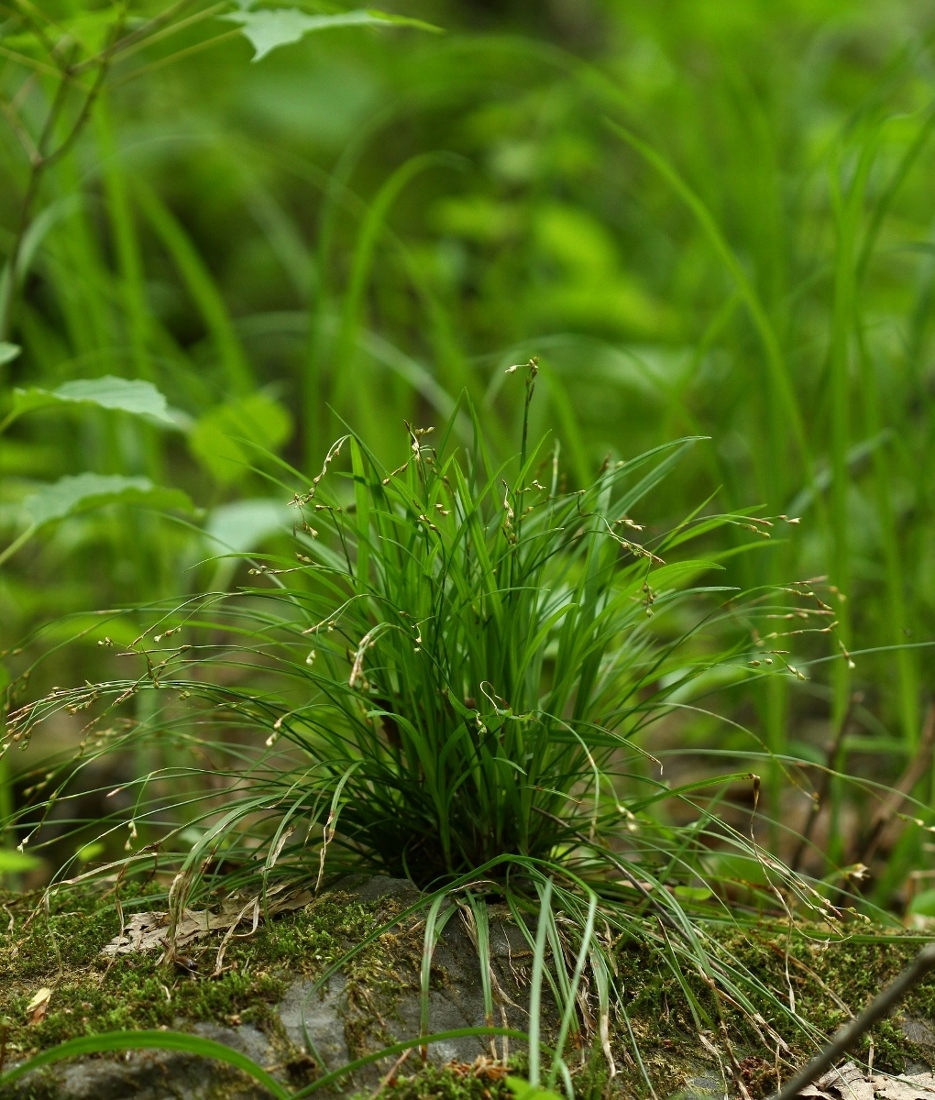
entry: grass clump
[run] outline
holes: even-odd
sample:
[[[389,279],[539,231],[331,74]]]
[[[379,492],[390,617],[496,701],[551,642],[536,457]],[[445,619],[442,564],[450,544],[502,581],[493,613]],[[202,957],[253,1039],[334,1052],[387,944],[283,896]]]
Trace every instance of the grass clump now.
[[[768,535],[768,521],[732,516],[696,516],[650,538],[630,515],[697,441],[681,440],[629,461],[607,461],[590,488],[566,493],[557,454],[527,453],[526,426],[519,461],[496,466],[486,452],[479,424],[473,450],[428,446],[428,430],[409,428],[410,458],[397,470],[388,472],[355,436],[334,445],[308,492],[296,494],[298,561],[262,560],[250,571],[268,582],[231,599],[205,597],[168,612],[130,648],[146,662],[143,676],[54,694],[11,715],[9,742],[25,740],[37,724],[59,710],[96,710],[83,746],[92,757],[154,732],[165,743],[224,754],[231,797],[211,802],[186,867],[207,866],[223,850],[225,869],[254,860],[258,844],[273,852],[265,867],[349,863],[408,877],[422,886],[470,873],[505,856],[579,867],[588,852],[622,838],[639,850],[643,825],[661,844],[654,808],[679,793],[665,788],[651,754],[651,730],[718,681],[752,679],[787,667],[777,643],[751,654],[753,602],[739,616],[734,588],[700,583],[720,569],[715,557],[686,558],[686,546],[728,523]],[[166,800],[145,801],[161,784],[186,782],[200,773],[197,765],[151,773],[135,783],[134,831],[156,823]],[[147,692],[157,692],[147,723],[118,723],[119,707]],[[350,451],[351,475],[326,474],[345,447]],[[260,747],[246,785],[241,782],[249,739]],[[827,609],[817,605],[799,614],[824,628]],[[667,873],[685,877],[685,852],[679,853]],[[210,741],[210,728],[221,728],[227,741]],[[537,369],[531,364],[526,385],[530,397]]]
[[[668,531],[649,531],[632,516],[696,440],[681,440],[628,461],[607,459],[590,488],[566,492],[557,451],[528,446],[528,417],[538,365],[526,366],[526,402],[519,456],[498,466],[487,453],[475,413],[473,447],[454,445],[459,412],[432,447],[429,430],[408,426],[409,458],[388,471],[355,435],[334,444],[310,487],[295,494],[297,559],[256,559],[251,572],[261,580],[235,597],[208,595],[171,609],[127,651],[144,662],[141,676],[49,696],[11,716],[11,741],[24,740],[41,721],[61,709],[91,712],[84,742],[86,760],[148,741],[161,763],[120,789],[134,792],[132,813],[111,823],[131,832],[121,871],[158,859],[176,862],[168,903],[176,920],[197,895],[215,889],[252,899],[265,913],[284,882],[320,883],[325,870],[368,869],[406,877],[428,890],[422,986],[431,972],[431,954],[456,894],[469,907],[480,958],[489,957],[488,897],[504,898],[535,954],[530,1006],[530,1078],[538,1080],[539,1009],[547,986],[561,1016],[550,1083],[567,1070],[560,1056],[566,1043],[580,1040],[576,996],[589,999],[609,1064],[614,1062],[607,1027],[612,1014],[630,1026],[612,958],[628,943],[671,968],[695,1032],[722,1029],[724,999],[753,1015],[752,991],[770,1001],[778,1017],[801,1024],[797,1014],[699,928],[700,919],[733,920],[717,861],[726,849],[753,868],[744,897],[831,916],[826,900],[763,851],[719,811],[732,786],[759,782],[747,771],[670,788],[651,752],[653,730],[721,684],[789,672],[781,635],[752,629],[759,618],[789,617],[789,592],[800,598],[794,632],[828,634],[830,609],[805,585],[755,599],[704,581],[720,568],[715,558],[688,556],[688,546],[728,523],[768,536],[771,522],[746,516],[694,514]],[[132,700],[144,722],[121,721],[119,709]],[[666,808],[679,802],[690,822],[675,825]],[[484,981],[488,1022],[494,1022],[494,989]],[[62,784],[45,807],[69,800]],[[700,991],[684,977],[686,968],[702,976]],[[337,460],[346,448],[351,462],[342,475]]]

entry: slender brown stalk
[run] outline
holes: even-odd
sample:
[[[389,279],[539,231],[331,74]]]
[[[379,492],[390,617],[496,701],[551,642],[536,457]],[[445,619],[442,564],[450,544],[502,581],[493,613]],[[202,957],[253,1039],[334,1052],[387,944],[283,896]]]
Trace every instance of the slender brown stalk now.
[[[824,806],[828,793],[843,739],[850,724],[855,706],[862,701],[862,697],[858,694],[852,696],[834,737],[826,753],[825,766],[820,778],[818,788],[815,792],[806,822],[801,831],[798,843],[790,863],[790,869],[794,874],[798,871],[816,821]]]
[[[874,813],[868,833],[861,843],[853,862],[866,864],[875,854],[887,826],[897,814],[916,786],[930,771],[935,743],[935,701],[929,705],[924,728],[917,750],[897,783]]]

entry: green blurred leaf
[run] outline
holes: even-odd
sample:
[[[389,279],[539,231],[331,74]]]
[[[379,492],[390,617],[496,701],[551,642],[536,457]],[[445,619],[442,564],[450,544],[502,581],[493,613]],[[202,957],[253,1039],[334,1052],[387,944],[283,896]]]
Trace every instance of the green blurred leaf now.
[[[259,498],[230,503],[212,510],[205,526],[205,534],[218,548],[228,552],[246,552],[252,550],[265,538],[272,534],[289,530],[296,514],[280,501],[267,498]]]
[[[18,33],[9,33],[5,28],[11,24],[4,24],[0,29],[0,37],[6,50],[13,51],[30,59],[43,55],[46,51],[42,42],[37,35],[27,30],[18,29]]]
[[[57,404],[90,404],[139,416],[162,427],[178,429],[180,425],[171,413],[165,396],[149,382],[109,376],[71,381],[51,391],[40,388],[18,389],[14,392],[13,406],[7,422],[29,411]]]
[[[462,197],[439,199],[432,211],[432,220],[436,228],[444,233],[484,243],[498,244],[518,237],[523,230],[525,215],[519,204],[499,201],[482,195],[475,194]]]
[[[712,856],[710,863],[710,876],[717,881],[743,884],[752,887],[768,887],[771,880],[762,862],[750,856],[739,853],[722,852]]]
[[[7,342],[0,342],[0,365],[3,365],[17,358],[21,354],[21,349],[18,345]]]
[[[76,857],[80,864],[85,864],[91,862],[105,853],[106,847],[102,842],[96,841],[84,846],[76,852]]]
[[[935,917],[935,889],[930,889],[921,892],[914,896],[908,907],[909,914],[931,917]]]
[[[538,209],[534,221],[535,239],[539,248],[562,268],[596,282],[603,277],[616,274],[620,267],[619,249],[610,232],[601,222],[583,210],[567,204],[549,203]]]
[[[292,419],[287,410],[267,394],[257,393],[212,410],[199,420],[189,438],[191,450],[204,467],[221,483],[230,483],[243,475],[251,460],[253,447],[274,451],[291,437],[293,427]]]
[[[437,32],[439,28],[420,20],[391,15],[380,11],[363,9],[330,15],[311,15],[294,8],[257,11],[242,11],[228,14],[220,17],[239,24],[256,52],[252,61],[257,62],[278,47],[296,42],[309,33],[341,27],[404,25]]]
[[[75,476],[66,476],[44,487],[24,500],[22,507],[24,517],[29,526],[37,528],[49,522],[87,509],[114,502],[141,503],[154,507],[190,512],[195,510],[188,496],[180,490],[168,489],[156,486],[148,478],[83,473]]]
[[[15,873],[28,871],[34,869],[40,865],[40,860],[33,856],[15,850],[5,849],[0,849],[0,873]]]
[[[674,889],[674,894],[679,900],[689,902],[701,902],[709,900],[713,897],[711,890],[705,887],[677,886]]]
[[[139,634],[139,625],[132,619],[110,613],[105,615],[97,614],[79,614],[53,620],[42,627],[41,634],[43,644],[49,647],[64,643],[77,645],[96,646],[110,642],[117,646],[128,647]]]
[[[63,23],[72,37],[79,42],[88,55],[96,55],[109,43],[115,23],[115,7],[109,5],[96,10],[83,10]]]
[[[724,571],[724,567],[714,562],[702,560],[690,560],[688,561],[671,563],[660,567],[652,572],[650,579],[653,588],[657,593],[674,586],[683,585],[710,571]]]
[[[19,476],[34,479],[55,476],[61,469],[61,455],[59,450],[52,442],[34,443],[6,437],[0,449],[0,483],[4,477]]]
[[[595,328],[655,338],[674,325],[675,319],[665,306],[648,293],[637,277],[623,267],[619,245],[601,222],[584,211],[567,204],[551,203],[540,208],[534,219],[534,238],[541,255],[548,262],[552,277],[546,285],[533,287],[530,297],[530,310],[541,320],[586,330]]]
[[[506,1078],[506,1082],[516,1100],[562,1100],[556,1093],[540,1086],[535,1086],[521,1078],[510,1076]]]

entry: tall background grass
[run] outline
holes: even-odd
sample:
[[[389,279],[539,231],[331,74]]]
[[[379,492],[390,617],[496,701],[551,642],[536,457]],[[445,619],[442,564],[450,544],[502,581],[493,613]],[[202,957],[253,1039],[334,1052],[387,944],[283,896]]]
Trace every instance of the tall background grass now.
[[[442,37],[409,30],[329,30],[250,63],[251,48],[232,24],[199,18],[115,64],[85,128],[40,180],[6,337],[23,351],[0,368],[0,409],[18,386],[54,387],[70,379],[115,375],[152,381],[181,413],[174,433],[106,410],[43,410],[18,420],[0,439],[0,523],[6,547],[22,532],[21,503],[39,483],[87,469],[183,488],[203,513],[163,515],[114,504],[51,525],[0,565],[0,646],[4,677],[16,675],[38,654],[86,627],[83,643],[60,649],[39,667],[30,691],[92,678],[110,658],[109,633],[88,612],[241,583],[244,566],[215,555],[285,545],[290,518],[244,441],[251,440],[313,473],[345,420],[390,468],[405,460],[403,422],[440,423],[466,388],[500,457],[514,451],[523,399],[504,385],[504,368],[537,353],[542,371],[533,431],[553,430],[572,481],[586,486],[607,452],[626,457],[683,434],[711,436],[637,519],[660,529],[717,491],[718,507],[802,517],[756,553],[730,558],[730,581],[746,586],[826,576],[844,597],[835,604],[842,653],[734,701],[734,713],[774,751],[896,780],[916,751],[932,686],[935,597],[932,304],[935,287],[932,186],[935,85],[931,11],[907,0],[564,2],[401,0],[395,10],[447,28]],[[13,126],[0,127],[0,247],[13,249],[30,170]],[[32,125],[48,107],[48,89],[4,46],[0,95]],[[826,848],[831,862],[847,859],[854,807],[836,797]],[[12,756],[7,801],[22,797],[15,774],[43,752],[75,743],[79,714],[27,757]],[[878,888],[885,900],[925,853],[910,837],[893,856]],[[732,749],[702,716],[678,725],[678,746]],[[56,15],[67,19],[98,6],[61,0]],[[805,821],[809,800],[798,794],[787,806]],[[768,796],[782,808],[776,769]],[[927,774],[915,793],[930,799]]]

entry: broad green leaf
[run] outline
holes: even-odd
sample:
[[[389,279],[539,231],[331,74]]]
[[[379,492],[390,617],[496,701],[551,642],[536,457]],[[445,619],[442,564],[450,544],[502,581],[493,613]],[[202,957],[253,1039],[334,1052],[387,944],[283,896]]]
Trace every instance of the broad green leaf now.
[[[400,25],[435,31],[440,29],[419,20],[390,15],[380,11],[362,9],[330,15],[311,15],[293,8],[271,10],[240,11],[220,17],[238,23],[255,50],[253,61],[258,61],[278,47],[296,42],[309,33],[341,27],[354,26],[379,26]]]
[[[37,528],[47,523],[87,509],[114,502],[144,503],[154,507],[190,512],[194,510],[191,501],[185,493],[156,486],[148,478],[83,473],[75,476],[66,476],[44,487],[24,500],[22,507],[24,519],[30,527]]]
[[[213,509],[209,515],[205,528],[205,536],[215,544],[212,549],[237,553],[247,552],[255,548],[269,535],[288,530],[297,514],[279,500],[260,498],[235,502]]]
[[[139,416],[162,427],[178,428],[179,424],[170,411],[165,396],[149,382],[109,376],[100,378],[69,381],[52,391],[39,388],[19,389],[14,392],[13,408],[8,419],[13,419],[28,411],[58,404],[90,404]]]
[[[12,849],[0,849],[0,874],[7,873],[17,873],[31,870],[39,866],[41,862],[35,857]]]
[[[275,451],[292,435],[292,419],[287,410],[267,394],[257,393],[212,410],[199,420],[190,436],[190,446],[193,453],[208,471],[221,483],[230,483],[243,476],[254,457],[254,448]]]
[[[727,882],[738,882],[753,886],[769,886],[770,880],[769,875],[762,862],[751,856],[747,856],[737,853],[723,852],[712,856],[710,862],[710,877],[716,881]]]
[[[21,349],[18,345],[6,342],[0,342],[0,366],[12,361],[20,355]]]

